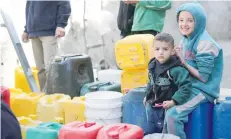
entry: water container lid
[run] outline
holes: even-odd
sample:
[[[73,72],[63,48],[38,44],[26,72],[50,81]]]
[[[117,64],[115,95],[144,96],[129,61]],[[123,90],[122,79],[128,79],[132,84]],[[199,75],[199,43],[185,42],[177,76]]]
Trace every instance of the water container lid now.
[[[56,61],[54,62],[61,62],[63,58],[59,56],[55,56],[54,60]]]
[[[108,135],[109,139],[119,139],[119,133],[115,131],[110,131],[112,132],[108,132]]]

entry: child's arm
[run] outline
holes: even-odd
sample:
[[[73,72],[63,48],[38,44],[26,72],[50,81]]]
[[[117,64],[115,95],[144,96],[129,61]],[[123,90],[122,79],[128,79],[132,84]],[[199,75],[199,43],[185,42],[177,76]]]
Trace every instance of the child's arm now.
[[[170,70],[170,74],[174,82],[178,87],[178,89],[173,96],[172,99],[176,105],[178,104],[180,105],[186,102],[190,95],[192,89],[192,85],[190,76],[189,72],[183,67],[179,66],[177,67],[175,67]]]
[[[197,49],[197,54],[195,55],[195,59],[197,66],[197,68],[195,68],[185,62],[184,58],[180,58],[183,64],[188,70],[191,74],[199,80],[204,83],[206,83],[209,77],[212,72],[212,70],[214,66],[214,59],[218,56],[219,52],[218,48],[210,42],[202,41],[201,41],[198,46]]]

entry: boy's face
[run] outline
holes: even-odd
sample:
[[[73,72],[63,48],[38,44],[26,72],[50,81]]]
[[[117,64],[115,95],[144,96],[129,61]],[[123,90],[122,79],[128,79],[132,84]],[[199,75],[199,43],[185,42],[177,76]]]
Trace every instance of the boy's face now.
[[[161,41],[157,41],[156,39],[154,46],[154,55],[157,60],[162,64],[166,62],[170,57],[172,55],[174,55],[174,51],[173,47],[175,46],[173,46],[169,43]]]
[[[194,19],[191,13],[190,13],[186,11],[182,11],[181,13],[180,11],[178,22],[179,29],[183,36],[184,35],[188,37],[193,33],[195,25]]]

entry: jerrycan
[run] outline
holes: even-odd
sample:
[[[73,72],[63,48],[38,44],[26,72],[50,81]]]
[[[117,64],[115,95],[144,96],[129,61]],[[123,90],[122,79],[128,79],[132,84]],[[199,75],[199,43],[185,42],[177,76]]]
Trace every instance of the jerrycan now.
[[[59,131],[62,126],[61,124],[54,122],[44,122],[46,123],[42,123],[34,127],[31,127],[27,129],[26,134],[26,139],[58,139],[58,135]]]
[[[98,132],[103,126],[99,124],[86,122],[80,123],[82,122],[72,122],[65,125],[61,128],[59,134],[59,138],[57,139],[96,139]]]
[[[60,117],[64,118],[64,110],[61,104],[62,101],[69,100],[71,99],[69,95],[61,94],[52,94],[50,95],[46,95],[41,98],[38,102],[37,109],[37,116],[38,120],[45,122],[54,121],[56,117]]]
[[[18,67],[16,68],[15,69],[15,88],[19,88],[24,92],[31,92],[31,90],[27,81],[26,77],[22,68],[23,67]],[[39,82],[37,74],[38,74],[38,71],[36,67],[31,67],[32,73],[35,79],[36,83],[39,89]]]
[[[26,139],[26,132],[29,127],[32,127],[37,125],[41,123],[42,122],[33,119],[29,117],[25,117],[23,116],[21,117],[17,117],[18,122],[19,121],[21,129],[22,137],[24,139]]]
[[[49,94],[60,92],[70,95],[72,98],[80,95],[80,90],[83,85],[94,81],[93,71],[91,59],[88,55],[65,55],[63,56],[56,56],[52,62],[48,71],[47,90],[46,92]]]
[[[11,104],[10,102],[10,107],[12,107],[12,98],[13,100],[15,96],[23,93],[24,92],[20,89],[18,88],[10,88],[11,95],[10,96],[10,100]]]
[[[12,99],[12,103],[11,108],[14,113],[16,116],[17,117],[24,116],[28,116],[32,114],[36,115],[36,113],[37,103],[40,98],[46,94],[44,93],[38,93],[34,92],[32,93],[28,93],[30,94],[24,93],[22,93],[13,97]]]
[[[117,64],[118,65],[120,69],[126,70],[139,69],[147,69],[149,60],[154,57],[153,52],[153,46],[154,36],[150,34],[136,34],[134,35],[130,35],[116,42],[115,47],[115,56]]]
[[[62,102],[62,104],[64,108],[64,114],[65,120],[64,118],[65,122],[64,123],[66,124],[74,121],[78,121],[82,122],[86,120],[85,113],[84,115],[85,109],[85,97],[83,96],[79,97],[75,97],[71,100],[66,100]]]
[[[108,125],[104,127],[98,132],[97,139],[142,139],[144,135],[144,133],[142,129],[138,126],[129,124],[119,123],[118,124],[114,124]]]

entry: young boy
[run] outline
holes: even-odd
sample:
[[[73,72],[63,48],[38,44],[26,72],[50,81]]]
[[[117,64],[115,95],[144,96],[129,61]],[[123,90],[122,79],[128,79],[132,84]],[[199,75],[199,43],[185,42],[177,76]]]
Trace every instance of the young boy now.
[[[165,33],[161,33],[155,36],[154,47],[154,54],[155,58],[151,59],[148,66],[150,83],[148,83],[147,88],[146,96],[144,99],[144,104],[145,104],[148,123],[151,127],[150,133],[158,133],[162,131],[163,127],[165,109],[169,109],[175,105],[180,105],[186,102],[191,93],[192,85],[190,80],[190,76],[188,72],[185,68],[181,66],[181,61],[175,56],[174,45],[174,41],[173,37],[169,34]]]

